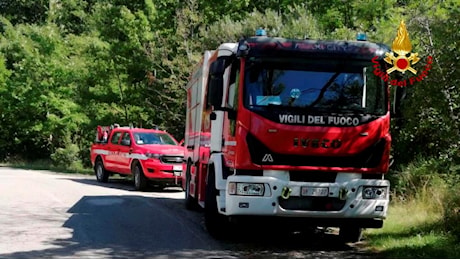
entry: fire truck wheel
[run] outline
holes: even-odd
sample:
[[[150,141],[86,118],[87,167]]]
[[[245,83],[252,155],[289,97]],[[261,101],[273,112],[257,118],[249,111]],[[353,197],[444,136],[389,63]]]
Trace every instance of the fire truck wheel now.
[[[141,166],[140,167],[139,163],[136,163],[133,168],[134,182],[135,189],[139,191],[143,191],[146,189],[147,185],[147,179],[143,173]]]
[[[361,240],[362,236],[362,228],[351,226],[342,226],[344,227],[340,227],[339,233],[339,237],[340,241],[347,243],[350,242],[358,242]]]
[[[95,169],[95,174],[98,182],[100,182],[104,183],[108,182],[109,175],[105,168],[101,159],[98,159],[95,164],[94,171]]]
[[[196,210],[197,208],[197,203],[196,196],[194,197],[190,196],[190,192],[191,172],[191,162],[190,160],[187,164],[186,173],[185,196],[185,206],[187,210]]]
[[[208,179],[206,184],[205,207],[205,225],[208,231],[213,237],[217,239],[221,239],[225,238],[227,233],[227,229],[229,222],[227,217],[218,213],[217,205],[217,201],[216,197],[218,193],[217,189],[215,187],[215,176],[212,164],[210,165],[208,175]]]

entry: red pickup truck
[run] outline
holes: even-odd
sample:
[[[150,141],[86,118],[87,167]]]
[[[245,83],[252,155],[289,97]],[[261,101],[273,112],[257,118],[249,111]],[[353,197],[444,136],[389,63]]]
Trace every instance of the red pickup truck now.
[[[98,126],[97,131],[96,141],[91,147],[91,162],[94,168],[96,177],[99,182],[107,182],[110,176],[114,174],[125,175],[133,175],[136,190],[144,190],[149,183],[153,183],[163,188],[167,186],[181,186],[181,178],[184,154],[184,148],[171,135],[164,131],[160,130],[115,126]]]

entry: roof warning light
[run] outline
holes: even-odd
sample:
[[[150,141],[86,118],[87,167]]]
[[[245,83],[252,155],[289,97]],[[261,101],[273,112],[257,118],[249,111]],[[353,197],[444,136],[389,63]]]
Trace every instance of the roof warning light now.
[[[364,33],[358,33],[356,37],[356,40],[359,41],[367,41],[367,35]]]
[[[256,36],[267,36],[267,34],[265,30],[261,28],[260,28],[256,30]]]

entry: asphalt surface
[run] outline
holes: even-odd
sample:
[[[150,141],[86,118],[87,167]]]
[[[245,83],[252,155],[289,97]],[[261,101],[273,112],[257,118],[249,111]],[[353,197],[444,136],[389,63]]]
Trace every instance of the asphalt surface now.
[[[204,226],[202,211],[187,211],[184,206],[184,194],[180,188],[168,188],[164,190],[157,190],[153,187],[145,192],[136,192],[131,181],[123,179],[111,179],[107,184],[98,183],[93,176],[18,169],[0,167],[0,258],[379,258],[360,243],[351,245],[338,243],[336,235],[319,232],[306,234],[274,232],[269,228],[254,227],[250,226],[238,231],[238,236],[222,241],[215,240],[207,232]]]

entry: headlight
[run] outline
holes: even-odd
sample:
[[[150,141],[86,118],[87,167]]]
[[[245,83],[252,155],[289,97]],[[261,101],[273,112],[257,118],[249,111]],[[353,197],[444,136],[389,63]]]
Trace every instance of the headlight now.
[[[253,196],[263,196],[265,191],[264,184],[262,183],[240,183],[230,182],[228,185],[228,193],[231,195]]]
[[[161,154],[153,153],[145,153],[145,156],[149,158],[158,159],[161,157]]]
[[[388,187],[384,187],[368,186],[364,186],[363,188],[362,195],[363,199],[386,199],[387,197],[387,193]]]

